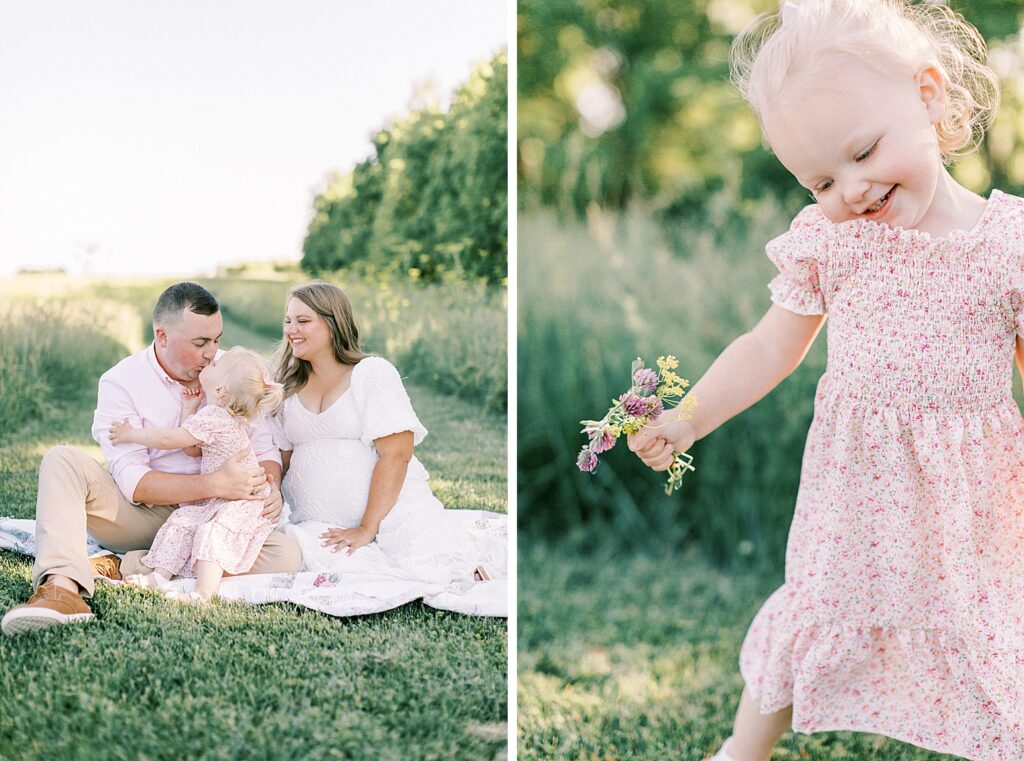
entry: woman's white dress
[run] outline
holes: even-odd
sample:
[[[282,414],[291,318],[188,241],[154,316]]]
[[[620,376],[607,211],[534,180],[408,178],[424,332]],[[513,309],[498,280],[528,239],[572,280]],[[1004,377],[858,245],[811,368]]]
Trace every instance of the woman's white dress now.
[[[476,511],[446,510],[431,492],[425,467],[413,455],[398,500],[381,524],[376,540],[348,556],[346,549],[336,553],[322,545],[321,533],[331,528],[352,528],[359,525],[366,507],[372,473],[378,457],[373,440],[396,433],[411,430],[417,446],[428,433],[416,416],[397,369],[382,357],[365,357],[353,369],[348,390],[320,414],[306,409],[295,395],[288,397],[274,421],[274,440],[280,449],[293,452],[281,489],[291,512],[281,529],[298,542],[303,556],[303,571],[337,571],[445,585],[472,583],[475,566],[485,563],[497,577],[507,576],[507,524],[505,515]]]

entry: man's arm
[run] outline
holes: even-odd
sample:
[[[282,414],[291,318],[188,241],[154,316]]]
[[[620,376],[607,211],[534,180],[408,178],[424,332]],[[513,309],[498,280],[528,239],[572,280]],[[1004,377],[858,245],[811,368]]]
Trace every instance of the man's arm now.
[[[192,475],[174,474],[150,470],[142,477],[135,489],[132,499],[135,503],[167,505],[216,497],[235,500],[248,499],[268,480],[262,469],[251,472],[241,464],[247,453],[244,449],[224,463],[220,469],[209,474]]]
[[[118,488],[126,498],[139,502],[134,497],[138,484],[151,470],[148,450],[140,444],[113,444],[110,439],[110,427],[114,421],[129,420],[133,425],[142,426],[143,420],[134,400],[122,381],[107,372],[99,381],[97,404],[92,429],[92,437],[99,445],[110,472]],[[174,504],[174,502],[158,502],[153,504]]]

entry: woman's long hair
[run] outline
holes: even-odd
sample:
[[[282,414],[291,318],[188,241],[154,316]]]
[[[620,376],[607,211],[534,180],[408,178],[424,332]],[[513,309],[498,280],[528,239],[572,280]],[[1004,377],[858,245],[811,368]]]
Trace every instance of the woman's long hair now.
[[[341,364],[354,365],[367,356],[360,348],[359,339],[350,301],[342,290],[336,286],[319,280],[294,287],[287,293],[286,304],[293,298],[297,298],[325,320],[331,333],[334,357]],[[284,337],[279,345],[275,377],[283,385],[285,399],[306,385],[311,371],[311,363],[294,357],[290,343]]]

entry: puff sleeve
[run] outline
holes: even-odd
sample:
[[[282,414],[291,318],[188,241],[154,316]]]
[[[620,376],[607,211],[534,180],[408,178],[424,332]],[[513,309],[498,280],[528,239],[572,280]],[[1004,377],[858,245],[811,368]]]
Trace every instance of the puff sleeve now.
[[[815,204],[804,208],[794,219],[789,230],[766,244],[766,254],[780,272],[768,283],[772,302],[790,311],[803,315],[826,314],[827,309],[821,285],[819,272],[828,243],[829,223]]]
[[[396,433],[410,431],[414,434],[414,445],[420,444],[427,432],[416,416],[397,369],[388,361],[380,357],[367,357],[360,361],[353,372],[351,387],[356,407],[360,415],[362,426],[361,441],[368,446],[376,439]]]
[[[277,414],[269,418],[274,445],[281,451],[292,451],[295,447],[288,437],[285,431],[286,425],[286,413],[287,404],[282,404],[280,409]]]
[[[1004,210],[999,221],[1004,231],[1004,240],[1008,241],[1009,294],[1010,304],[1016,337],[1024,338],[1024,199],[994,190],[993,194],[998,193]]]
[[[230,423],[230,414],[222,408],[212,404],[204,407],[185,421],[181,426],[204,445],[208,444],[225,435],[228,429],[227,427]]]

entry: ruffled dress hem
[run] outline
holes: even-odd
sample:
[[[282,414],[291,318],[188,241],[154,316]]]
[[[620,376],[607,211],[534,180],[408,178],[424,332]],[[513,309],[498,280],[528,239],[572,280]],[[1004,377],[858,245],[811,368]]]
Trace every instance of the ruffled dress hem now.
[[[1024,674],[1024,650],[985,651],[949,629],[857,626],[849,623],[798,623],[809,615],[798,595],[784,586],[769,598],[750,626],[740,654],[740,672],[762,715],[793,705],[792,729],[803,734],[844,730],[879,734],[937,752],[954,754],[975,761],[1019,761],[1024,755],[1024,679],[1013,674]],[[954,726],[974,726],[976,734],[971,738],[959,737]]]

